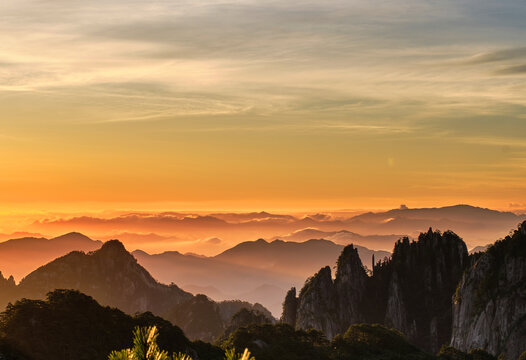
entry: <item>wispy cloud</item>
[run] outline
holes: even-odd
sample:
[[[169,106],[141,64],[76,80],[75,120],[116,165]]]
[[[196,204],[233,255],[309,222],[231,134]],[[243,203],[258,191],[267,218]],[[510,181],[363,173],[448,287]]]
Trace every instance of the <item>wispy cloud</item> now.
[[[495,72],[496,75],[511,75],[526,74],[526,64],[522,64],[524,65],[519,65],[507,67],[500,69],[496,71]]]
[[[481,64],[494,62],[498,62],[517,59],[518,58],[526,58],[526,47],[516,47],[518,48],[513,48],[494,51],[487,52],[476,55],[465,61],[465,63],[470,64]]]

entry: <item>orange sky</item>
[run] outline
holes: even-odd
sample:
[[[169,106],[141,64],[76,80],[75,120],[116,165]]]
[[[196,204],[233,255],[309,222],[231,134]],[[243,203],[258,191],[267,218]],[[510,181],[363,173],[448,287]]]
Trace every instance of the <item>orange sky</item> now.
[[[431,3],[394,0],[372,5],[369,1],[299,2],[260,2],[244,0],[226,3],[205,0],[183,4],[103,1],[87,4],[75,2],[45,3],[28,1],[0,3],[0,210],[4,216],[0,228],[13,228],[12,217],[59,211],[73,213],[127,209],[300,210],[394,208],[404,203],[412,207],[437,206],[464,203],[506,210],[526,209],[526,96],[524,6],[515,0],[497,6],[487,0]]]

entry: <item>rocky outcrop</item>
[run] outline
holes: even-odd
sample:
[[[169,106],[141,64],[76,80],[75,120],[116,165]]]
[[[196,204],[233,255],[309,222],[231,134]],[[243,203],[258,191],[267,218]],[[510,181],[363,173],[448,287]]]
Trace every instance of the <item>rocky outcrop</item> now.
[[[4,277],[1,271],[0,272],[0,307],[3,308],[7,305],[7,303],[11,301],[15,295],[16,287],[16,285],[13,276],[11,276],[8,278],[4,278]]]
[[[326,267],[311,278],[307,280],[297,299],[293,298],[294,293],[287,294],[282,320],[300,329],[314,328],[323,332],[329,338],[345,332],[350,325],[363,322],[384,324],[402,331],[412,342],[429,351],[436,352],[442,344],[449,343],[451,328],[451,297],[468,261],[468,255],[466,245],[458,236],[451,232],[442,233],[430,230],[420,235],[418,241],[411,242],[408,238],[401,239],[396,244],[392,258],[381,261],[374,266],[372,275],[368,277],[355,248],[351,245],[344,249],[338,261],[335,279],[332,280],[330,267]],[[293,314],[295,302],[297,305]]]
[[[466,271],[461,280],[454,296],[453,307],[453,324],[451,345],[462,350],[468,350],[472,348],[483,348],[495,355],[505,353],[506,359],[513,360],[517,359],[522,352],[526,350],[526,222],[523,222],[514,233],[493,245]]]
[[[384,324],[402,331],[414,343],[429,351],[436,352],[440,349],[441,345],[449,342],[451,331],[451,295],[453,294],[468,260],[468,253],[465,243],[455,234],[449,231],[442,233],[430,230],[426,233],[420,234],[418,241],[410,242],[406,237],[396,243],[391,262],[391,275],[389,283]]]
[[[281,320],[281,322],[295,327],[296,322],[296,318],[297,312],[298,301],[296,293],[296,288],[292,287],[287,293],[283,305],[283,310]]]
[[[296,322],[296,327],[303,329],[315,329],[323,332],[330,339],[340,332],[339,317],[337,311],[338,307],[337,297],[331,273],[331,270],[329,266],[323,268],[315,275],[307,280],[299,295]]]
[[[348,325],[364,321],[365,319],[362,309],[366,290],[366,283],[368,278],[359,256],[357,249],[353,245],[345,247],[337,262],[337,269],[334,283],[335,291],[337,295],[337,299],[338,307],[337,311],[340,317],[340,327],[341,331],[345,331]]]
[[[343,332],[350,324],[364,321],[363,313],[361,309],[365,294],[367,277],[357,251],[353,246],[349,245],[343,251],[338,260],[336,276],[333,282],[330,267],[323,268],[315,275],[306,281],[297,301],[297,306],[295,326],[301,329],[313,328],[321,331],[330,339],[336,335]],[[289,321],[293,320],[294,316],[289,312],[284,315]],[[292,303],[290,297],[287,302]]]

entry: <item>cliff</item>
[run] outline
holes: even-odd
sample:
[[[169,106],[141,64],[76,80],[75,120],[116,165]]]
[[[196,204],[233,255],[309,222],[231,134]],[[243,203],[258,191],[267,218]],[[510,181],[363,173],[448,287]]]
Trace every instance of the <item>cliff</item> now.
[[[467,350],[471,348],[483,348],[495,355],[505,353],[507,359],[514,360],[526,349],[526,224],[525,221],[513,233],[490,247],[463,275],[454,297],[453,312],[453,324],[451,345],[462,350]]]
[[[451,296],[454,292],[468,259],[468,253],[465,243],[455,234],[449,231],[442,233],[430,230],[426,233],[420,234],[418,241],[410,242],[407,238],[397,242],[395,246],[391,262],[391,274],[388,289],[384,324],[402,331],[414,343],[429,351],[436,352],[440,349],[441,345],[449,342],[451,331]]]
[[[333,281],[330,267],[323,268],[315,275],[306,282],[298,297],[295,324],[297,328],[304,329],[313,328],[321,331],[330,339],[346,330],[350,324],[364,321],[362,307],[365,294],[367,277],[357,251],[352,245],[346,246],[338,259],[335,280]],[[294,319],[294,315],[289,311],[283,315],[291,323]],[[288,304],[293,304],[292,295],[288,295]]]
[[[329,338],[345,332],[350,325],[358,323],[382,323],[389,327],[397,329],[407,335],[410,341],[429,351],[436,352],[442,344],[449,343],[451,331],[451,297],[468,261],[468,255],[466,245],[458,236],[451,232],[442,233],[430,230],[420,235],[417,241],[410,242],[408,238],[400,239],[395,246],[392,259],[384,260],[375,265],[371,276],[367,275],[355,248],[351,244],[344,249],[338,260],[334,282],[331,276],[331,269],[327,266],[307,281],[296,300],[292,291],[288,293],[284,306],[283,320],[299,329],[313,328],[321,331]]]
[[[0,272],[0,307],[3,308],[13,299],[16,289],[16,285],[13,276],[11,276],[8,278],[4,278],[4,277],[1,271]]]

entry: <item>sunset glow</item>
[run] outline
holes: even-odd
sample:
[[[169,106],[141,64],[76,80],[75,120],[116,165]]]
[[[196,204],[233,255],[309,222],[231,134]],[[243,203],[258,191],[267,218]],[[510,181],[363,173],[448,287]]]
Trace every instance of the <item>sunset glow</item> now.
[[[72,213],[129,210],[261,210],[306,211],[348,209],[388,209],[403,203],[413,207],[439,206],[464,203],[518,212],[526,208],[526,144],[525,9],[521,1],[494,2],[473,0],[440,2],[391,0],[379,4],[363,1],[304,2],[122,1],[22,1],[0,3],[0,185],[1,211],[8,215],[62,212]],[[12,224],[4,219],[0,229],[8,231]]]

